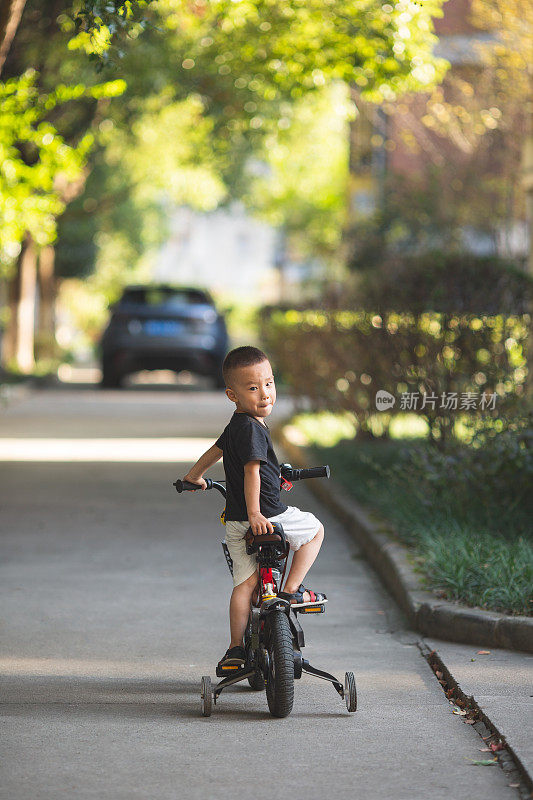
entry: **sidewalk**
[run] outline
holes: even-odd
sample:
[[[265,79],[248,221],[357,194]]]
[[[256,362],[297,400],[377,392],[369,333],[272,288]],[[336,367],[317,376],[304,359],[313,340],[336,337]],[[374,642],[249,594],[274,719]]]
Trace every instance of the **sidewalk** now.
[[[520,789],[520,798],[533,798],[533,744],[531,740],[533,732],[533,654],[474,644],[460,644],[433,638],[425,632],[419,635],[419,645],[422,650],[433,650],[464,694],[473,699],[514,758],[525,779]],[[365,535],[364,543],[367,559],[372,566],[378,565],[377,572],[386,589],[398,603],[398,597],[423,594],[412,584],[413,576],[410,571],[398,570],[394,558],[377,558],[367,550],[380,541],[380,534]],[[361,518],[366,517],[353,498],[347,498],[331,479],[326,487],[314,481],[309,482],[310,490],[334,512],[347,529],[357,538],[355,532],[361,528]],[[310,466],[306,451],[287,440],[279,427],[274,434],[291,462],[300,466]],[[464,634],[464,622],[458,615],[457,625],[463,627],[460,634]],[[401,548],[390,542],[385,549]],[[473,614],[484,615],[480,610]],[[364,524],[372,526],[368,519]],[[484,743],[480,737],[480,749]],[[486,754],[480,753],[480,760]],[[351,514],[357,515],[351,520]]]
[[[431,650],[435,650],[465,695],[472,697],[491,723],[530,779],[533,777],[533,656],[501,649],[491,649],[479,654],[482,648],[426,638],[424,642]]]
[[[228,603],[232,584],[222,551],[221,497],[213,492],[176,494],[171,482],[187,473],[194,458],[183,451],[175,463],[134,461],[119,452],[120,461],[6,461],[1,465],[4,495],[1,538],[0,601],[3,609],[0,674],[4,686],[0,715],[4,735],[0,800],[177,800],[240,800],[250,796],[258,768],[274,764],[276,793],[343,800],[519,800],[503,770],[478,765],[480,735],[455,714],[417,644],[419,636],[405,628],[404,621],[361,555],[360,549],[344,525],[308,491],[314,481],[301,482],[289,496],[291,503],[316,514],[325,526],[327,541],[311,572],[312,584],[329,595],[327,612],[304,621],[306,659],[342,679],[346,670],[355,671],[359,698],[358,712],[352,715],[329,683],[307,674],[297,681],[293,713],[283,721],[269,716],[265,694],[240,684],[224,692],[211,718],[201,717],[200,676],[210,674],[228,643]],[[233,410],[224,396],[214,392],[97,392],[63,390],[35,393],[0,416],[2,438],[43,440],[138,438],[140,442],[183,436],[214,441]],[[209,475],[223,478],[221,463]]]

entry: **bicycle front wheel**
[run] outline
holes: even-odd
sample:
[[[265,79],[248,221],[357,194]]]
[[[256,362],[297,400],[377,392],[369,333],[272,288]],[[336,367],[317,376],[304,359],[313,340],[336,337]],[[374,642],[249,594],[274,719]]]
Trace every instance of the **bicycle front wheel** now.
[[[288,716],[292,712],[294,696],[294,655],[292,634],[288,617],[283,611],[271,611],[265,621],[266,635],[266,643],[269,659],[268,671],[266,681],[266,692],[268,705],[270,712],[273,716],[282,718]]]

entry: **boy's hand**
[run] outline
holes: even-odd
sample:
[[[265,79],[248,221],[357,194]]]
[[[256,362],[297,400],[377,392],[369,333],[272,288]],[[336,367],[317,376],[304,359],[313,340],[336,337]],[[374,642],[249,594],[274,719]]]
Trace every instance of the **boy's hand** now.
[[[185,481],[196,484],[200,486],[201,486],[202,490],[205,490],[207,486],[205,479],[201,478],[192,477],[188,474],[182,479]]]
[[[275,532],[271,522],[259,512],[251,512],[249,516],[248,520],[254,534],[257,535],[265,534]]]

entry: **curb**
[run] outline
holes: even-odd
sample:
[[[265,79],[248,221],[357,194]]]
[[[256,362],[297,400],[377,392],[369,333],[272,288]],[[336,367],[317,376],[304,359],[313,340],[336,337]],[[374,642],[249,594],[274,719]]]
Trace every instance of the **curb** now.
[[[463,701],[463,707],[473,711],[477,720],[472,727],[484,741],[484,745],[491,736],[504,745],[503,750],[494,753],[498,760],[499,765],[503,770],[506,776],[516,785],[520,798],[527,800],[533,797],[533,779],[528,770],[525,762],[508,740],[502,729],[489,718],[474,696],[466,694],[437,651],[431,648],[426,640],[421,640],[418,644],[418,648],[436,676],[437,666],[442,673],[444,681],[440,680],[443,690],[452,689]],[[452,703],[456,701],[450,699],[448,693],[445,694]]]
[[[521,616],[510,617],[500,613],[460,605],[438,599],[430,592],[422,588],[420,581],[408,558],[408,550],[395,538],[392,527],[375,513],[363,509],[331,481],[327,489],[318,481],[310,481],[309,488],[345,525],[361,547],[365,556],[406,616],[411,626],[422,635],[460,643],[480,645],[533,653],[533,618]],[[294,462],[304,465],[309,463],[308,453],[305,449],[288,440],[283,425],[278,425],[271,433]]]

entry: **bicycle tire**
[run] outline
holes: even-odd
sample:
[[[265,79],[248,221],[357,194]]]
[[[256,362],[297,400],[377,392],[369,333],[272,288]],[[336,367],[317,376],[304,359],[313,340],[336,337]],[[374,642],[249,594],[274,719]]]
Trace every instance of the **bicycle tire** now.
[[[212,692],[211,680],[209,676],[203,676],[201,682],[201,705],[202,715],[205,717],[209,717],[212,712],[212,701],[213,697]]]
[[[259,671],[252,676],[248,677],[248,681],[250,688],[256,691],[263,691],[265,688],[265,680],[262,673]]]
[[[357,709],[357,694],[354,672],[345,672],[345,700],[348,712],[355,712]]]
[[[256,691],[261,691],[265,689],[265,680],[262,672],[259,668],[254,674],[247,679],[250,688]],[[247,663],[252,661],[254,656],[258,656],[251,651],[252,631],[251,615],[250,615],[244,637],[244,643],[247,656]]]
[[[267,629],[267,640],[266,644],[269,657],[269,667],[266,679],[266,691],[268,707],[272,716],[282,718],[288,716],[292,712],[294,697],[294,654],[292,634],[288,617],[283,611],[272,611],[268,615],[265,625]]]

